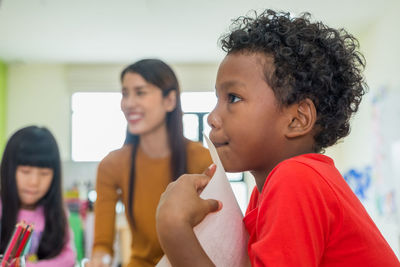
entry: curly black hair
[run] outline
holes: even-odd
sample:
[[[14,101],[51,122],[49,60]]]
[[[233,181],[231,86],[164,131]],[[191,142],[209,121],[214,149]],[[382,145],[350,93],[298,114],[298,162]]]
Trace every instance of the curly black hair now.
[[[272,56],[274,61],[274,70],[270,74],[266,69],[265,74],[266,82],[271,86],[280,105],[288,106],[308,98],[312,100],[317,110],[317,115],[314,151],[319,152],[334,144],[340,139],[348,135],[350,131],[350,116],[357,111],[362,98],[367,88],[362,72],[365,67],[365,59],[359,51],[359,42],[344,29],[333,29],[320,22],[310,22],[310,13],[303,13],[299,17],[291,18],[290,13],[278,12],[268,9],[258,15],[254,10],[253,16],[243,16],[234,20],[229,33],[221,37],[219,41],[223,50],[229,54],[238,52],[255,53],[262,53],[268,56]]]

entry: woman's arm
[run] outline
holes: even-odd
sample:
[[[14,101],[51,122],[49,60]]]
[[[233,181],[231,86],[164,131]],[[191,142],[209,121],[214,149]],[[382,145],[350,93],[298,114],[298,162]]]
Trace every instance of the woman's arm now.
[[[118,173],[113,164],[105,159],[99,164],[96,183],[97,198],[95,203],[94,216],[94,229],[93,252],[94,253],[98,251],[107,253],[111,255],[113,252],[113,247],[115,232],[115,207],[119,197],[117,190],[116,175]]]
[[[105,258],[110,258],[113,252],[113,247],[115,232],[115,206],[118,200],[119,196],[117,192],[117,187],[116,176],[119,172],[114,163],[110,158],[107,157],[101,161],[98,168],[96,184],[97,199],[95,205],[94,235],[92,255],[90,261],[85,265],[92,267],[103,267],[110,266],[109,262],[104,260]]]
[[[174,267],[194,266],[199,266],[203,267],[210,266],[215,266],[204,251],[193,231],[193,227],[202,221],[207,214],[221,209],[221,203],[216,200],[202,200],[199,196],[204,187],[208,184],[210,178],[215,171],[215,165],[212,165],[203,175],[184,175],[174,182],[169,184],[166,190],[162,195],[157,209],[156,220],[157,231],[160,243],[169,260]]]

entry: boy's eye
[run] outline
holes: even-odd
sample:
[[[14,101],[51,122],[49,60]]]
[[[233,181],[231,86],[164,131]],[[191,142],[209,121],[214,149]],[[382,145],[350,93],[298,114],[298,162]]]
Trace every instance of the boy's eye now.
[[[147,92],[144,90],[140,90],[136,91],[136,93],[137,96],[142,96],[146,94]]]
[[[229,103],[233,103],[237,102],[241,100],[241,98],[233,94],[228,94],[228,101]]]

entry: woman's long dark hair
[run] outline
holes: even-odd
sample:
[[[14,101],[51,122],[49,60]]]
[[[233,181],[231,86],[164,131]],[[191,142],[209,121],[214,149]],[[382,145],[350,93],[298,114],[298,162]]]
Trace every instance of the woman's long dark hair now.
[[[0,251],[3,254],[17,222],[17,215],[21,205],[18,195],[18,191],[16,181],[16,170],[19,165],[25,165],[39,167],[52,168],[54,175],[50,187],[48,191],[43,198],[38,201],[37,205],[44,206],[45,226],[38,248],[37,255],[39,259],[48,259],[57,256],[62,250],[66,242],[67,230],[67,222],[62,197],[61,164],[59,151],[57,143],[54,137],[48,129],[34,126],[30,126],[21,129],[16,132],[10,137],[3,154],[0,170],[1,186],[0,190],[2,205]]]
[[[167,113],[166,118],[169,145],[171,152],[171,174],[172,180],[176,180],[181,175],[187,172],[186,151],[186,140],[183,135],[182,110],[180,100],[180,90],[177,78],[172,69],[167,64],[160,60],[156,59],[144,59],[126,67],[121,74],[121,83],[126,73],[135,73],[141,75],[147,82],[152,84],[159,88],[162,92],[164,98],[172,91],[176,91],[176,106],[174,110]],[[133,222],[133,203],[135,171],[135,162],[136,154],[140,139],[138,135],[131,134],[127,129],[125,144],[132,144],[133,148],[131,156],[131,163],[129,187],[128,209],[128,213]]]

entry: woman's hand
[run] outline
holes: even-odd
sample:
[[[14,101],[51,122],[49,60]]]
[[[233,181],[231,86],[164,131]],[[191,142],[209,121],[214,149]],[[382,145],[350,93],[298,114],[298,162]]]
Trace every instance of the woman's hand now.
[[[210,180],[217,167],[213,164],[202,174],[183,175],[174,182],[170,183],[165,191],[161,196],[156,213],[156,222],[157,232],[161,246],[173,266],[214,266],[202,248],[193,231],[193,227],[200,223],[208,213],[217,211],[222,208],[222,203],[216,200],[211,199],[203,200],[199,195]]]
[[[108,253],[104,252],[95,252],[94,254],[93,252],[92,258],[83,265],[82,267],[110,267],[111,265],[111,257]]]

